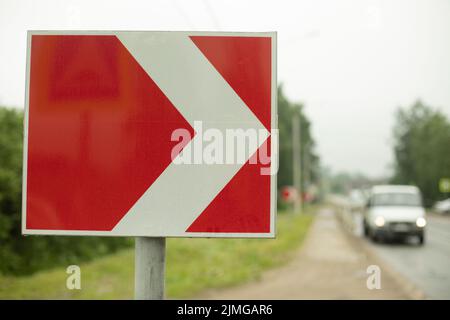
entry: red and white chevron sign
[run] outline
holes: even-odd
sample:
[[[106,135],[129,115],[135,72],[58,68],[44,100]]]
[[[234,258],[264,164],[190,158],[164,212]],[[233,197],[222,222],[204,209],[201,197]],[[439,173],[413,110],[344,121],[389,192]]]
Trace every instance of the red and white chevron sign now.
[[[276,37],[273,33],[158,32],[32,32],[28,33],[22,228],[24,234],[138,236],[171,237],[273,237],[276,206],[276,67]]]

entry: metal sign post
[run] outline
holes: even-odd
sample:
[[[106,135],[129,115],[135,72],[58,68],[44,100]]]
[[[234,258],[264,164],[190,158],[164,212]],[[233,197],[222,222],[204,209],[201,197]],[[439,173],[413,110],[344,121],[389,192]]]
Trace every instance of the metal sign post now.
[[[164,299],[165,275],[165,244],[166,242],[164,237],[135,237],[135,300],[159,300]]]

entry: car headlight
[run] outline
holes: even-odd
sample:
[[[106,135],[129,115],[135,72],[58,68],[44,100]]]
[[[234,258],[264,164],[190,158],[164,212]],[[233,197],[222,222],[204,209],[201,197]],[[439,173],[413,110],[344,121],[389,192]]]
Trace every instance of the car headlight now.
[[[380,216],[377,216],[374,221],[375,225],[378,227],[383,227],[385,225],[385,221],[384,217]]]
[[[421,228],[425,227],[426,225],[426,219],[422,217],[418,217],[420,218],[417,218],[416,223],[417,226]]]

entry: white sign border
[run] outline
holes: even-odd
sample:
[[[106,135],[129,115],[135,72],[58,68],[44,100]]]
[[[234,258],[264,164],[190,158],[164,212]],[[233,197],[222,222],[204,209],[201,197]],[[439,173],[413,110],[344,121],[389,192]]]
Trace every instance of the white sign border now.
[[[270,208],[270,232],[266,233],[240,233],[218,232],[211,233],[197,232],[187,232],[182,235],[158,235],[136,234],[119,234],[108,231],[68,230],[32,229],[26,229],[27,174],[28,144],[29,104],[29,88],[31,45],[31,40],[33,35],[112,35],[116,36],[120,33],[137,32],[162,33],[170,32],[188,36],[228,36],[251,37],[271,37],[271,130],[278,130],[277,81],[277,32],[221,32],[199,31],[131,31],[120,30],[116,31],[68,30],[29,30],[27,34],[26,77],[24,120],[23,161],[22,184],[22,235],[53,235],[76,236],[99,236],[122,237],[158,237],[181,238],[276,238],[277,192],[277,177],[276,173],[270,176],[271,181]],[[277,148],[279,143],[274,143],[275,135],[272,135],[271,167],[279,165],[278,150],[274,150],[275,144]]]

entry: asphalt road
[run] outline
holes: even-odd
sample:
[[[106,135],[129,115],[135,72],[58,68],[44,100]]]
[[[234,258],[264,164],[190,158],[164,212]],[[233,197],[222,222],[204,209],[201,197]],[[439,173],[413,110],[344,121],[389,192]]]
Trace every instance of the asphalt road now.
[[[410,239],[404,242],[384,243],[379,244],[366,240],[378,255],[387,263],[400,273],[424,292],[427,298],[436,299],[450,299],[450,217],[432,216],[428,216],[427,220],[426,239],[426,243],[420,247],[414,239]],[[361,227],[358,227],[356,233],[362,237]],[[361,220],[356,216],[358,225],[361,226]]]

